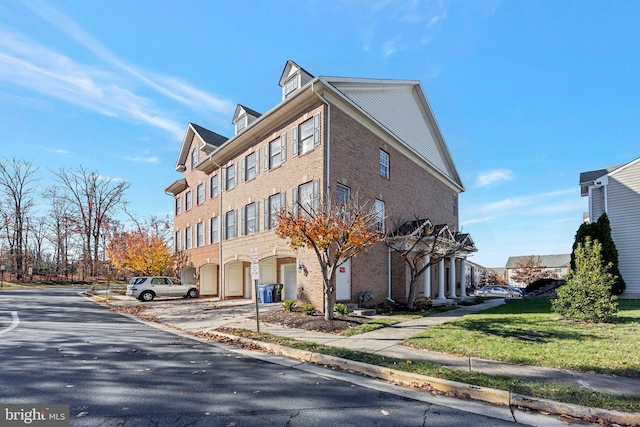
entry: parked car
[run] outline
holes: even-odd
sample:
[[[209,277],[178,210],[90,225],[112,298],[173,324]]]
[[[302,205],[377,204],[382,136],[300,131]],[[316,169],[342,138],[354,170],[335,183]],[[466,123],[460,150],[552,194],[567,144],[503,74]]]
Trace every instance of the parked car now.
[[[474,295],[477,296],[502,297],[507,298],[523,298],[523,293],[519,289],[506,286],[485,286],[485,287],[478,289],[474,291]]]
[[[185,298],[197,298],[198,294],[197,290],[195,286],[186,286],[176,279],[171,277],[155,276],[141,276],[132,278],[127,285],[126,295],[135,297],[142,301],[151,301],[157,296],[181,296]]]

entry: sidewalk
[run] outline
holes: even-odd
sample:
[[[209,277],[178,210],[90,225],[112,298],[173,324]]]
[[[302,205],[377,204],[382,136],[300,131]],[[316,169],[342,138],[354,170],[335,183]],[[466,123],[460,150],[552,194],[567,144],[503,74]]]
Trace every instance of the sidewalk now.
[[[473,358],[469,358],[412,348],[401,345],[402,341],[419,333],[427,328],[449,322],[467,314],[479,312],[505,303],[503,299],[495,299],[473,306],[466,306],[428,317],[406,321],[370,332],[349,337],[260,323],[260,330],[274,335],[366,352],[417,362],[429,362],[456,369],[470,370],[493,375],[502,375],[516,377],[534,381],[545,381],[566,384],[612,394],[640,396],[640,379],[583,373],[565,370],[530,366]],[[196,302],[177,300],[157,301],[152,304],[143,304],[148,308],[144,314],[154,316],[161,322],[190,332],[201,332],[212,331],[220,327],[239,328],[256,331],[255,304],[245,300],[219,301],[213,299],[205,300],[201,299]],[[260,312],[282,309],[279,303],[260,305]],[[115,305],[126,304],[137,304],[132,301],[111,303]]]

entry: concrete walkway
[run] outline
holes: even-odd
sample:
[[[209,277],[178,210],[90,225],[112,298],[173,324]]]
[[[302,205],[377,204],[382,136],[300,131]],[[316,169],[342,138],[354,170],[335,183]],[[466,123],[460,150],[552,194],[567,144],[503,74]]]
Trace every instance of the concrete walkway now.
[[[456,369],[469,370],[494,375],[503,375],[522,378],[527,380],[552,382],[580,387],[613,394],[640,396],[640,379],[603,375],[589,374],[566,370],[520,365],[474,358],[463,357],[408,347],[401,344],[404,339],[414,336],[428,328],[449,322],[467,314],[476,313],[503,304],[503,299],[493,299],[477,305],[462,307],[432,316],[406,321],[370,332],[349,337],[261,323],[260,330],[274,335],[366,352],[417,362],[428,362]],[[148,307],[144,314],[156,317],[159,321],[189,332],[211,331],[223,327],[256,330],[255,305],[247,300],[218,301],[214,299],[201,299],[197,301],[189,300],[159,300],[152,303],[138,303],[134,300],[112,302],[113,305],[143,304]],[[281,304],[260,304],[260,312],[281,309]]]

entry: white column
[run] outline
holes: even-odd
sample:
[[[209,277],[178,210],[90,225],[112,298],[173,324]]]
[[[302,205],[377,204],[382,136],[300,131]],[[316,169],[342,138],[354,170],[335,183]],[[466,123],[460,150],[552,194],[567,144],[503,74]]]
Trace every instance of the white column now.
[[[461,257],[460,262],[460,266],[461,276],[460,280],[461,286],[461,297],[467,297],[466,290],[466,280],[465,263],[465,259]]]
[[[444,271],[445,271],[444,262],[444,258],[441,258],[439,262],[438,263],[438,294],[437,299],[440,300],[444,300],[446,299],[445,294],[445,285],[444,287],[445,282]]]
[[[450,268],[449,283],[450,287],[450,291],[449,298],[457,298],[456,291],[456,279],[455,262],[455,258],[456,257],[452,256],[449,258]]]
[[[424,290],[423,292],[425,297],[431,297],[431,268],[429,265],[423,274],[423,278]],[[423,266],[428,264],[430,260],[430,259],[429,255],[426,255],[423,260]]]

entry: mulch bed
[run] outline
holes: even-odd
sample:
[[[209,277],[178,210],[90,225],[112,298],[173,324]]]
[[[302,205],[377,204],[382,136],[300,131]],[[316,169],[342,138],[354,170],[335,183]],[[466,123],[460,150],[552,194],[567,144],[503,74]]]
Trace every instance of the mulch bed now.
[[[333,320],[326,320],[323,314],[317,315],[306,315],[301,312],[291,312],[282,310],[271,311],[260,313],[260,321],[266,323],[274,324],[287,327],[327,333],[338,334],[347,329],[371,321],[365,317],[352,315],[342,316],[336,314]]]

